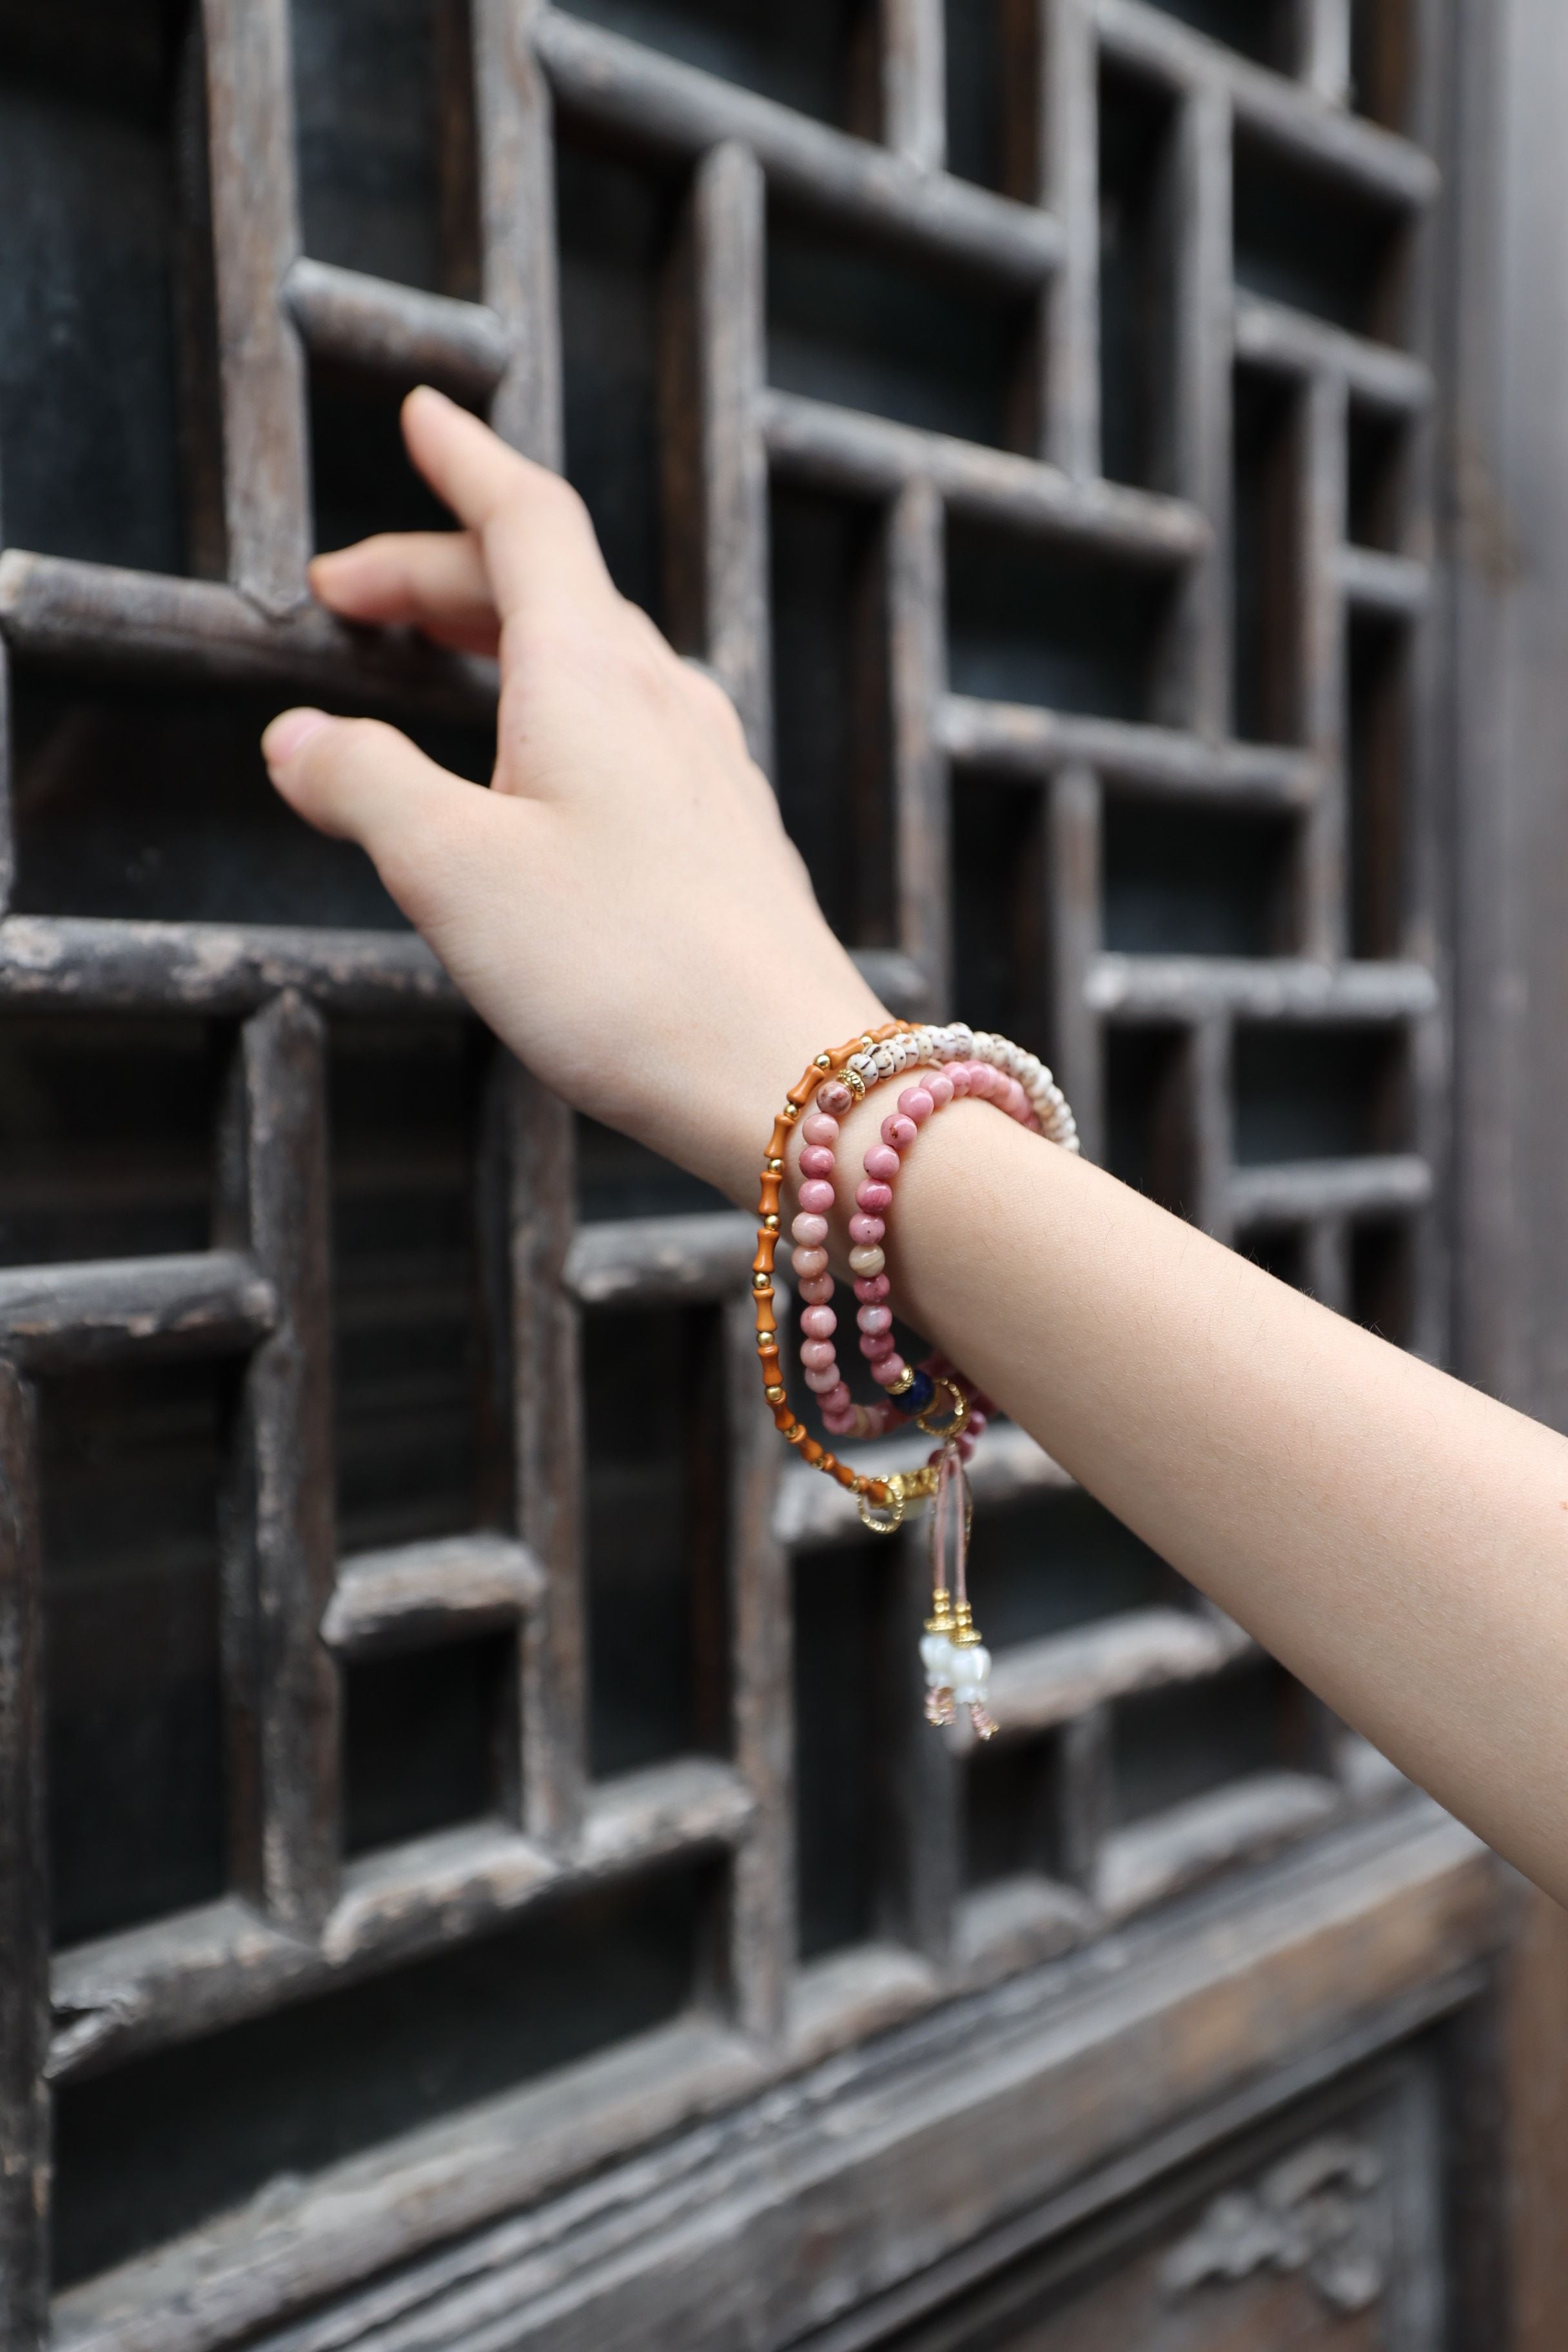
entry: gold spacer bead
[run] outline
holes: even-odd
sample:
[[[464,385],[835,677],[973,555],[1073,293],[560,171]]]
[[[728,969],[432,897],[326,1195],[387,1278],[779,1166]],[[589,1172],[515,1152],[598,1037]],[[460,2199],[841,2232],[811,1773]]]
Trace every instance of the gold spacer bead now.
[[[877,1041],[873,1033],[863,1033],[859,1040],[859,1044],[862,1050],[870,1051],[874,1048]]]
[[[805,1440],[808,1433],[803,1424],[796,1422],[782,1433],[787,1442],[794,1445],[802,1444]]]
[[[817,1055],[814,1060],[813,1066],[820,1071],[828,1072],[832,1069],[832,1058],[830,1054],[825,1051]]]
[[[760,1354],[765,1356],[772,1354],[776,1356],[778,1352],[778,1338],[776,1330],[764,1330],[757,1334],[757,1349]]]
[[[784,1171],[784,1162],[782,1159],[769,1155],[764,1160],[763,1166],[763,1176],[781,1176]]]
[[[906,1364],[905,1369],[898,1381],[886,1391],[891,1398],[906,1393],[912,1384],[914,1378],[914,1368]]]
[[[857,1103],[864,1101],[867,1092],[866,1083],[858,1072],[847,1065],[840,1073],[840,1076],[848,1088]]]
[[[775,1234],[781,1231],[781,1221],[777,1213],[770,1212],[763,1215],[761,1222],[762,1230],[765,1233]]]
[[[765,1296],[773,1296],[773,1285],[771,1276],[766,1271],[759,1270],[753,1273],[752,1279],[753,1292]]]
[[[770,1383],[764,1388],[764,1397],[769,1405],[777,1406],[785,1401],[786,1391],[783,1384]]]
[[[800,1106],[792,1101],[786,1100],[779,1115],[784,1121],[793,1124],[800,1116]]]

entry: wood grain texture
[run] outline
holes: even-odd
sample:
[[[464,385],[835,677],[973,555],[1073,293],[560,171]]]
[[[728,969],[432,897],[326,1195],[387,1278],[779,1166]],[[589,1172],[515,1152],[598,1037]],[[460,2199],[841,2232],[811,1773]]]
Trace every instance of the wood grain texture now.
[[[281,992],[295,992],[325,1008],[364,1013],[399,1009],[458,1009],[463,1000],[428,949],[412,934],[254,926],[14,916],[0,923],[0,1003],[41,1011],[105,1012],[140,1010],[248,1013]]]
[[[483,1531],[468,1536],[437,1539],[342,1559],[321,1630],[322,1641],[345,1654],[427,1646],[434,1641],[461,1637],[490,1628],[515,1624],[542,1590],[542,1575],[526,1547],[497,1534]]]
[[[39,2352],[48,2334],[49,2115],[42,2068],[48,2033],[48,1933],[42,1723],[40,1550],[33,1397],[14,1365],[0,1358],[0,2344],[6,2352]]]
[[[240,1881],[283,1928],[306,1932],[321,1925],[336,1894],[339,1862],[340,1686],[335,1665],[318,1633],[333,1587],[336,1554],[329,1298],[325,1036],[319,1013],[289,992],[255,1013],[241,1032],[223,1150],[220,1230],[245,1242],[277,1300],[273,1328],[248,1361],[225,1521],[226,1664],[231,1696],[231,1806]]]
[[[917,481],[900,494],[888,516],[886,566],[891,710],[894,880],[899,944],[924,976],[928,1003],[940,1013],[950,1010],[950,942],[945,917],[950,850],[946,770],[934,723],[945,683],[943,540],[942,507],[931,487]]]
[[[305,602],[304,566],[311,551],[303,361],[296,331],[280,306],[281,288],[300,247],[291,117],[292,89],[288,0],[202,0],[207,66],[211,184],[224,428],[225,504],[231,578],[263,611],[285,613]]]
[[[512,354],[512,337],[501,318],[487,306],[395,284],[303,256],[290,267],[281,288],[285,306],[311,354],[387,373],[396,384],[430,381],[459,394],[490,395],[505,376]]]
[[[532,43],[542,12],[537,0],[469,0],[479,147],[479,179],[483,300],[502,323],[511,357],[490,402],[489,420],[497,433],[543,464],[561,465],[563,442],[560,343],[557,302],[551,106]]]
[[[237,1251],[218,1251],[177,1256],[93,1262],[0,1271],[0,1347],[14,1362],[37,1372],[150,1356],[179,1357],[243,1352],[277,1328],[282,1312],[279,1291],[255,1258]]]

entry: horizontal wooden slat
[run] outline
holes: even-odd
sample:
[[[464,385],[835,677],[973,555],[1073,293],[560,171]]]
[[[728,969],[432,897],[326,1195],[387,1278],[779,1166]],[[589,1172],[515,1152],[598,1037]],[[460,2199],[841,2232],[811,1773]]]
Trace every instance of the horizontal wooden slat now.
[[[774,1532],[780,1543],[795,1547],[837,1542],[864,1536],[868,1542],[881,1540],[863,1528],[855,1498],[835,1482],[800,1463],[791,1462],[781,1475],[774,1521]],[[988,1431],[970,1466],[971,1487],[977,1506],[1001,1505],[1040,1491],[1070,1491],[1074,1482],[1026,1433],[1006,1423]],[[931,1441],[914,1432],[864,1447],[851,1444],[842,1448],[844,1458],[879,1475],[913,1468],[931,1455]]]
[[[1079,1891],[1031,1873],[1008,1878],[968,1894],[960,1904],[956,1930],[955,1973],[961,1982],[977,1989],[1075,1948],[1103,1925],[1093,1904]]]
[[[1249,1636],[1218,1613],[1153,1608],[1125,1612],[1072,1631],[1004,1649],[996,1654],[993,1674],[991,1709],[1002,1736],[1033,1735],[1059,1725],[1101,1703],[1149,1688],[1209,1679],[1255,1650]]]
[[[1242,744],[1215,744],[1173,730],[1078,716],[1033,706],[950,696],[940,706],[939,727],[943,749],[958,765],[1045,778],[1072,765],[1091,768],[1107,781],[1134,787],[1144,793],[1267,810],[1300,811],[1310,806],[1320,789],[1321,771],[1315,758],[1300,751]]]
[[[1419,616],[1429,604],[1432,583],[1430,567],[1418,560],[1357,546],[1346,546],[1341,550],[1336,562],[1340,586],[1346,602],[1355,611],[1410,621]]]
[[[526,1546],[498,1534],[481,1530],[472,1535],[422,1542],[346,1558],[340,1563],[336,1585],[321,1623],[321,1639],[345,1654],[424,1646],[517,1620],[540,1595],[543,1572]]]
[[[302,257],[292,265],[283,284],[284,300],[312,354],[388,373],[405,384],[431,381],[454,390],[486,394],[500,381],[512,355],[513,341],[506,323],[489,307],[425,291]]]
[[[147,1352],[183,1357],[247,1349],[275,1325],[279,1307],[275,1292],[249,1258],[237,1253],[216,1252],[0,1269],[0,1349],[31,1370],[49,1371]]]
[[[689,1298],[694,1300],[717,1298],[745,1286],[756,1244],[756,1222],[741,1212],[597,1222],[582,1225],[574,1236],[565,1266],[565,1284],[584,1305],[641,1305]]]
[[[862,2041],[929,2006],[942,1989],[934,1969],[916,1954],[900,1946],[868,1943],[830,1955],[798,1970],[792,1990],[788,2044],[795,2063],[807,2065],[831,2052]]]
[[[1211,536],[1202,514],[1180,500],[1102,481],[1073,479],[1054,466],[801,395],[771,390],[762,396],[761,421],[773,470],[783,476],[867,497],[886,498],[913,480],[929,480],[952,509],[1016,530],[1077,541],[1141,563],[1176,564],[1205,552]]]
[[[1233,1221],[1239,1227],[1301,1221],[1316,1216],[1352,1216],[1417,1210],[1433,1199],[1434,1172],[1426,1161],[1413,1155],[1369,1155],[1363,1159],[1283,1163],[1235,1170],[1228,1183]]]
[[[1300,311],[1240,289],[1235,302],[1234,347],[1237,357],[1265,367],[1300,375],[1323,374],[1342,378],[1355,400],[1389,412],[1414,415],[1429,407],[1436,393],[1432,370],[1423,360],[1358,336]]]
[[[1289,1023],[1394,1023],[1430,1013],[1437,1005],[1436,984],[1430,971],[1419,964],[1361,962],[1334,966],[1282,959],[1276,961],[1101,954],[1091,966],[1086,984],[1086,1001],[1092,1009],[1116,1021],[1184,1022],[1227,1011],[1246,1020]]]
[[[534,37],[539,55],[563,105],[637,141],[694,156],[729,140],[741,142],[755,154],[773,189],[844,224],[1024,288],[1037,286],[1055,267],[1061,250],[1060,231],[1049,215],[942,173],[927,171],[882,147],[847,136],[759,95],[555,9],[539,14]]]
[[[1265,69],[1142,0],[1093,0],[1093,16],[1108,53],[1181,88],[1218,86],[1229,94],[1239,121],[1325,174],[1339,176],[1393,206],[1415,207],[1431,203],[1440,184],[1437,170],[1426,152],[1398,135],[1331,105],[1303,85]]]
[[[49,2066],[55,2079],[100,2069],[137,2050],[179,2041],[272,2009],[287,1996],[315,1991],[479,1932],[539,1899],[742,1838],[752,1817],[753,1800],[732,1769],[716,1759],[685,1759],[603,1783],[593,1792],[579,1851],[563,1860],[497,1822],[479,1822],[368,1855],[346,1865],[342,1895],[317,1943],[278,1931],[236,1897],[58,1954],[51,1979],[57,2029]]]
[[[1468,1832],[1420,1801],[1281,1863],[1264,1878],[1214,1890],[1173,1920],[1129,1926],[1089,1958],[1075,1956],[900,2027],[737,2105],[763,2064],[714,2025],[681,2025],[333,2169],[262,2219],[237,2217],[61,2298],[57,2352],[199,2352],[321,2298],[352,2260],[374,2284],[289,2331],[289,2352],[321,2352],[374,2332],[443,2344],[503,2341],[516,2352],[602,2352],[606,2345],[669,2341],[691,2352],[731,2352],[739,2313],[758,2347],[779,2347],[799,2336],[799,2246],[810,2243],[820,2326],[1026,2215],[1029,2243],[1061,2231],[1475,1993],[1478,1967],[1500,1943],[1507,1916],[1496,1864]],[[627,2210],[652,2200],[658,2226],[626,2236]],[[733,2111],[683,2134],[680,2121],[723,2106]]]
[[[499,683],[494,662],[446,651],[405,632],[351,629],[309,601],[282,614],[268,615],[237,591],[220,583],[153,574],[13,548],[0,555],[0,632],[23,660],[167,680],[187,689],[203,682],[318,691],[334,709],[422,711],[493,727]]]
[[[428,949],[411,932],[13,916],[0,922],[0,1003],[43,1011],[147,1011],[243,1015],[284,989],[295,989],[326,1009],[366,1013],[424,1007],[458,1010],[463,999]]]
[[[1107,1917],[1123,1917],[1184,1890],[1244,1860],[1255,1860],[1322,1827],[1341,1810],[1344,1799],[1334,1783],[1299,1773],[1258,1774],[1110,1834],[1101,1852],[1094,1886],[1097,1903]]]

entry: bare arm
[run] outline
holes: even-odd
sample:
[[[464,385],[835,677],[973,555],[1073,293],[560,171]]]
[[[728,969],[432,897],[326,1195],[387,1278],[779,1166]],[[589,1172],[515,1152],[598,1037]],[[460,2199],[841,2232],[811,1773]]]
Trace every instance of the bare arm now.
[[[893,1272],[910,1316],[1090,1490],[1399,1764],[1552,1893],[1568,1896],[1568,1444],[1314,1305],[1096,1171],[1063,1156],[980,1103],[959,1103],[924,1131],[901,1180]],[[683,666],[609,583],[573,494],[433,394],[419,394],[405,421],[414,457],[468,527],[461,536],[375,541],[317,567],[317,593],[355,618],[414,623],[451,643],[501,651],[503,686],[495,785],[488,794],[445,774],[389,728],[292,713],[268,731],[268,754],[279,790],[310,820],[358,840],[477,1007],[522,1058],[582,1108],[620,1125],[750,1204],[762,1143],[783,1091],[811,1053],[883,1015],[828,930],[723,698]]]

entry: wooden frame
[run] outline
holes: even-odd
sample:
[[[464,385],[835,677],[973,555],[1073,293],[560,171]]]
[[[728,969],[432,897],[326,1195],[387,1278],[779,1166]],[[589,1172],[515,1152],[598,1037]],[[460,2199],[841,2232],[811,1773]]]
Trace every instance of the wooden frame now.
[[[1214,1612],[1153,1607],[1022,1646],[1003,1657],[995,1703],[1005,1741],[1059,1738],[1061,1875],[962,1893],[958,1790],[964,1760],[921,1748],[914,1804],[891,1838],[894,1933],[803,1969],[795,1963],[788,1561],[857,1535],[842,1498],[783,1465],[752,1398],[744,1221],[721,1214],[577,1224],[570,1117],[521,1072],[497,1076],[488,1150],[505,1202],[488,1270],[496,1354],[510,1368],[511,1522],[395,1552],[336,1558],[331,1515],[322,1020],[344,1013],[456,1009],[441,973],[405,936],[0,915],[0,1020],[10,1008],[221,1013],[242,1024],[224,1128],[226,1187],[211,1250],[0,1274],[0,1923],[16,1957],[0,2010],[5,2352],[46,2339],[48,2106],[45,2089],[467,1937],[563,1893],[684,1856],[718,1858],[724,1873],[725,1947],[712,2008],[499,2104],[486,2126],[442,2126],[330,2180],[271,2234],[224,2222],[59,2303],[55,2339],[93,2352],[198,2352],[261,2328],[297,2352],[409,2307],[442,2314],[432,2340],[479,2346],[487,2313],[528,2306],[510,2340],[727,2342],[737,2282],[767,2278],[783,2301],[747,2326],[795,2341],[805,2322],[781,2274],[773,2185],[735,2188],[691,2255],[682,2231],[765,2119],[784,2118],[796,2199],[784,2226],[845,2216],[813,2319],[826,2352],[938,2293],[931,2265],[995,2258],[1008,2230],[1042,2236],[1333,2069],[1475,1999],[1500,1932],[1495,1880],[1471,1843],[1328,1724],[1300,1768],[1115,1827],[1110,1800],[1111,1709],[1131,1693],[1205,1685],[1248,1654]],[[1356,1294],[1355,1234],[1400,1235],[1410,1263],[1405,1336],[1442,1354],[1448,1319],[1441,1207],[1449,1081],[1421,625],[1431,593],[1440,268],[1408,273],[1398,322],[1364,332],[1235,281],[1233,147],[1370,207],[1420,252],[1438,181],[1439,15],[1428,7],[1407,137],[1354,114],[1349,97],[1349,11],[1303,0],[1294,75],[1245,62],[1142,0],[1045,0],[1015,15],[1019,59],[1043,59],[1009,194],[944,171],[941,12],[895,0],[879,11],[875,139],[850,136],[536,0],[472,0],[482,299],[426,293],[302,252],[292,157],[287,0],[203,0],[226,461],[226,581],[173,580],[15,549],[0,556],[0,635],[7,660],[348,696],[390,714],[486,719],[495,678],[484,663],[391,656],[310,607],[306,371],[311,358],[484,402],[500,431],[547,464],[563,457],[551,189],[558,110],[685,173],[676,288],[666,328],[688,444],[667,452],[673,610],[683,649],[734,695],[755,752],[769,759],[768,490],[771,482],[854,497],[879,510],[890,725],[893,937],[851,944],[897,1009],[937,1008],[952,991],[951,812],[982,778],[1038,794],[1045,878],[1039,1019],[1092,1152],[1110,1143],[1107,1061],[1120,1037],[1157,1032],[1173,1182],[1197,1220],[1226,1240],[1291,1235],[1302,1279],[1331,1306],[1371,1312]],[[245,1367],[229,1589],[287,1630],[247,1697],[258,1759],[252,1811],[235,1824],[232,1892],[203,1908],[57,1956],[51,1973],[43,1881],[35,1660],[39,1541],[28,1384],[66,1364],[217,1353]],[[595,1784],[585,1735],[578,1323],[605,1301],[725,1306],[730,1465],[731,1749]],[[1027,424],[1008,449],[960,439],[768,384],[766,297],[769,198],[807,205],[847,236],[1001,290],[1037,321]],[[431,1628],[505,1624],[519,1639],[510,1817],[343,1864],[339,1858],[338,1660]],[[1119,568],[1166,614],[1148,710],[1141,719],[952,688],[943,576],[949,525]],[[1163,112],[1175,228],[1161,487],[1103,478],[1098,364],[1097,73],[1135,84]],[[1271,820],[1290,844],[1281,952],[1130,952],[1106,943],[1107,806],[1120,795],[1175,811]],[[1380,1148],[1329,1158],[1258,1160],[1238,1150],[1237,1040],[1363,1036],[1387,1041],[1404,1105]],[[1368,950],[1350,902],[1354,821],[1345,733],[1347,629],[1395,633],[1411,649],[1415,731],[1392,916]],[[1234,728],[1233,378],[1262,381],[1295,418],[1271,493],[1288,721],[1261,741]],[[609,2287],[606,2220],[578,2253],[564,2183],[671,2139],[647,2195],[679,2220]],[[1346,527],[1352,420],[1372,415],[1408,445],[1406,504],[1392,545],[1355,543]],[[965,2178],[994,2173],[994,2132],[1015,2131],[1019,2171],[945,2211],[921,2136],[960,2133]],[[987,1447],[975,1480],[982,1508],[1065,1482],[1014,1432]],[[898,2115],[899,2154],[829,2154],[817,2110],[851,2131],[857,2099],[882,2080]],[[1012,2087],[942,2089],[942,2068],[992,2033],[1013,2033]],[[1079,2095],[1095,2129],[1051,2134],[1030,2170],[1022,2120]],[[1287,2017],[1263,2021],[1270,1990],[1307,1986]],[[1245,1866],[1309,1840],[1266,1885]],[[882,2244],[868,2216],[890,2196],[901,2215]],[[1099,1959],[1124,1958],[1120,1990],[1095,1989]],[[1192,2073],[1163,2057],[1213,2032]],[[1146,1915],[1221,1883],[1173,1923]]]

